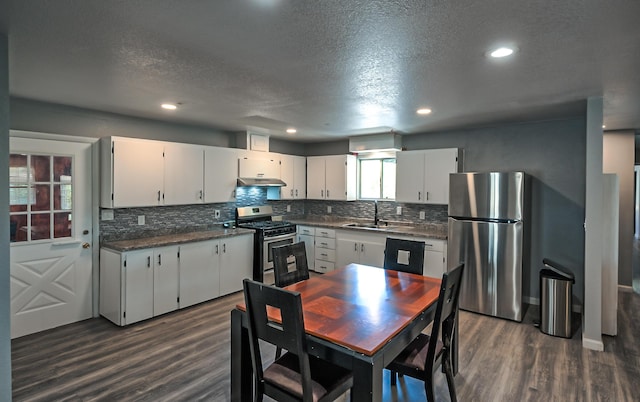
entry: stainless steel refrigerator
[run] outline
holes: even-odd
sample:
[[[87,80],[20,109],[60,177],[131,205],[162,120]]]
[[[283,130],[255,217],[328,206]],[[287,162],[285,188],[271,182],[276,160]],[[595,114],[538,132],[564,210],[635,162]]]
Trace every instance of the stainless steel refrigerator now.
[[[465,263],[459,302],[459,307],[466,310],[522,322],[522,287],[524,220],[524,182],[525,176],[523,172],[487,172],[485,173],[458,173],[450,175],[450,187],[448,233],[448,265],[451,269],[461,262]]]

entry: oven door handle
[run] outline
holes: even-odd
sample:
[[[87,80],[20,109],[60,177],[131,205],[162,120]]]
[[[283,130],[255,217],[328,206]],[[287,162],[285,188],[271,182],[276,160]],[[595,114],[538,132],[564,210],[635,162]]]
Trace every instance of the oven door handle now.
[[[268,242],[270,242],[276,240],[284,239],[289,238],[295,238],[296,234],[295,232],[291,232],[293,233],[289,233],[271,237],[264,237],[264,240]]]

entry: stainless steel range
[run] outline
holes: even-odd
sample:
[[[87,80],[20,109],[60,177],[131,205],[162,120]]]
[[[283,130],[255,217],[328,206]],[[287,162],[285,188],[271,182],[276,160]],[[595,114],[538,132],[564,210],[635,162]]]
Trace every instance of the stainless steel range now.
[[[254,237],[254,249],[253,280],[264,282],[264,271],[273,269],[273,265],[272,248],[294,243],[296,236],[296,225],[285,221],[273,221],[273,210],[271,206],[253,206],[251,207],[240,207],[236,209],[236,224],[238,227],[254,229],[256,233]]]

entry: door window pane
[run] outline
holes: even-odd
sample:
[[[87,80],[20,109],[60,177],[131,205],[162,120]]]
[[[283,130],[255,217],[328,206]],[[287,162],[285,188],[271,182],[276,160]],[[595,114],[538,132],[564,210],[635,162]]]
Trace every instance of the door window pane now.
[[[26,186],[11,186],[9,190],[9,194],[10,202],[9,200],[10,208],[10,212],[26,212],[28,207],[29,199],[31,198],[29,193],[30,191],[29,187],[25,185]]]
[[[35,198],[32,200],[31,211],[46,211],[50,210],[50,184],[40,184],[38,185],[34,185],[34,194]]]
[[[50,171],[50,157],[43,155],[31,155],[31,172],[33,176],[33,181],[38,182],[48,182],[51,180]]]
[[[54,213],[54,238],[71,237],[71,229],[72,225],[71,218],[71,212],[66,212],[62,213]]]
[[[71,185],[67,184],[55,184],[54,187],[54,210],[70,210],[72,206],[72,189]]]
[[[51,214],[47,213],[40,213],[36,214],[31,214],[31,240],[35,240],[50,239],[51,237],[50,220]]]
[[[10,242],[24,242],[28,240],[27,234],[28,232],[27,219],[27,215],[10,215]]]
[[[65,157],[55,156],[53,162],[54,160],[54,176],[53,181],[56,182],[71,183],[72,167],[72,157]]]
[[[28,181],[27,155],[17,154],[11,154],[10,157],[9,170],[10,180],[10,184],[26,184]]]

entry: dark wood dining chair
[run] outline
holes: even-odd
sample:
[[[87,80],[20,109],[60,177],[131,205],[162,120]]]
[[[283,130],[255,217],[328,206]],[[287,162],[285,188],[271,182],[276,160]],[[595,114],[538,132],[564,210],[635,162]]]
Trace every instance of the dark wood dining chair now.
[[[424,264],[424,250],[425,246],[424,242],[407,240],[387,237],[384,254],[384,269],[394,270],[422,275]]]
[[[290,291],[245,278],[243,282],[246,309],[249,323],[248,328],[251,358],[254,376],[254,401],[262,401],[263,394],[279,401],[333,401],[353,386],[353,377],[351,371],[310,355],[308,353],[300,293]],[[289,351],[263,370],[259,339]],[[280,312],[281,323],[270,321],[267,314],[268,307]]]
[[[451,402],[457,401],[453,374],[451,354],[452,339],[457,321],[458,303],[462,273],[465,265],[461,264],[443,275],[441,286],[431,333],[430,335],[421,334],[390,363],[386,368],[391,371],[391,386],[396,385],[396,374],[405,375],[424,381],[427,401],[434,402],[433,375],[437,369],[441,367],[446,376]]]
[[[272,249],[274,265],[274,271],[275,285],[278,287],[284,287],[303,280],[309,279],[309,272],[305,246],[304,241],[279,247]]]

